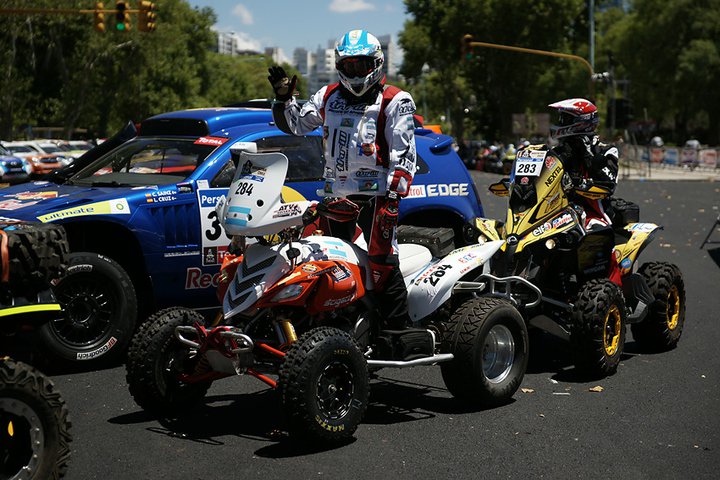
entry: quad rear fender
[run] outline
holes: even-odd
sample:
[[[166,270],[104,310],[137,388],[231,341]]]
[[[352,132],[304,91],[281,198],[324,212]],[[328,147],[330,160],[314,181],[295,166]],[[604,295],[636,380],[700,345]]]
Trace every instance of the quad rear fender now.
[[[496,240],[480,245],[470,245],[453,251],[445,257],[431,263],[420,271],[408,284],[408,300],[411,319],[415,324],[435,311],[451,297],[454,285],[462,278],[475,273],[477,277],[489,271],[489,261],[505,241]]]
[[[622,276],[632,271],[633,265],[642,251],[654,238],[657,231],[664,227],[651,223],[631,223],[625,226],[625,230],[632,234],[626,243],[616,245],[614,251]]]

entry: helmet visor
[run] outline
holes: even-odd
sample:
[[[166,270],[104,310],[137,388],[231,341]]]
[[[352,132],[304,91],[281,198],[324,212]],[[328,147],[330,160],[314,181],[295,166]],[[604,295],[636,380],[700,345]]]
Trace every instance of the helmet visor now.
[[[351,78],[364,77],[368,75],[373,71],[375,64],[375,58],[364,56],[359,57],[350,57],[341,59],[337,65],[338,70],[342,72],[346,76]]]
[[[573,115],[567,112],[561,111],[560,110],[558,124],[561,127],[567,126],[571,125],[577,121],[577,118]]]

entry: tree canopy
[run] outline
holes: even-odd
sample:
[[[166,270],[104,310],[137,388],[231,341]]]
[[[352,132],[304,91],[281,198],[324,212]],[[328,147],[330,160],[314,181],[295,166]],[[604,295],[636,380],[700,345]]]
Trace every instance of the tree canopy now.
[[[602,130],[608,131],[607,110],[611,97],[624,97],[632,102],[636,119],[651,125],[668,141],[681,142],[693,136],[705,143],[720,144],[720,14],[720,0],[632,0],[627,12],[617,7],[618,1],[595,0],[595,72],[613,72],[615,84],[591,83],[587,68],[577,61],[490,48],[475,48],[470,59],[461,55],[461,38],[469,33],[476,41],[570,54],[589,58],[589,2],[585,0],[404,0],[408,18],[398,40],[404,51],[403,84],[414,96],[420,112],[430,123],[442,123],[446,131],[460,139],[479,138],[513,141],[512,113],[550,113],[547,104],[564,98],[585,97],[596,101],[603,118]],[[0,138],[23,136],[25,126],[62,126],[68,132],[82,126],[101,136],[113,132],[129,120],[138,121],[157,113],[186,108],[216,106],[272,95],[265,73],[272,60],[262,55],[228,56],[213,53],[215,13],[209,8],[192,8],[186,0],[162,0],[155,33],[137,32],[135,18],[130,32],[112,32],[113,15],[106,15],[107,32],[95,32],[92,15],[0,15]],[[88,0],[33,0],[33,8],[90,8]],[[4,0],[2,8],[29,7],[25,0]]]
[[[595,1],[596,55],[595,72],[613,71],[616,85],[591,84],[588,70],[580,63],[555,58],[488,48],[475,48],[470,59],[460,57],[462,35],[471,34],[476,41],[578,55],[584,58],[589,57],[589,2],[584,0],[405,0],[408,19],[399,41],[406,54],[402,70],[416,97],[424,98],[428,111],[422,113],[432,121],[445,115],[456,137],[511,138],[511,113],[548,113],[546,106],[553,101],[573,97],[593,97],[604,116],[611,96],[624,97],[632,101],[636,119],[654,119],[658,130],[679,141],[694,135],[704,141],[716,144],[720,142],[720,68],[720,0],[668,0],[634,0],[627,13],[614,6],[617,2]]]
[[[115,32],[111,27],[114,21],[111,14],[106,15],[107,32],[101,33],[93,30],[93,17],[89,14],[0,15],[0,106],[0,138],[7,139],[23,135],[23,126],[62,126],[68,133],[76,127],[90,127],[99,137],[113,132],[129,120],[138,121],[154,114],[186,108],[214,106],[256,98],[266,98],[272,93],[266,79],[267,68],[273,61],[263,55],[232,57],[212,52],[216,37],[211,28],[217,20],[211,8],[194,9],[184,0],[163,0],[158,11],[157,30],[152,33],[137,32],[135,17],[130,32]],[[89,9],[87,1],[67,0],[62,3],[50,0],[35,0],[32,7]],[[27,7],[27,1],[3,2],[3,8]]]

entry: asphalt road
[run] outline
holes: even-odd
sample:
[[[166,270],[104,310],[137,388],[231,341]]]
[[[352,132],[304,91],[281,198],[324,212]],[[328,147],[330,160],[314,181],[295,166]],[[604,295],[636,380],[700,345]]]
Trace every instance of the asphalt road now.
[[[290,446],[267,435],[279,422],[275,395],[251,377],[218,381],[210,390],[205,406],[198,408],[190,419],[178,424],[161,423],[139,410],[127,391],[124,366],[93,372],[54,375],[54,379],[70,407],[73,423],[73,453],[68,479],[86,479],[330,478],[336,479],[419,478],[464,479],[492,478],[715,479],[720,469],[720,333],[718,327],[720,304],[720,231],[711,240],[719,241],[700,251],[699,246],[718,214],[720,183],[705,182],[626,182],[620,184],[617,195],[641,205],[641,220],[664,224],[665,228],[643,255],[645,262],[654,259],[676,262],[684,272],[688,300],[685,330],[677,350],[660,354],[639,354],[628,331],[627,354],[614,377],[588,383],[575,377],[566,345],[547,336],[532,338],[530,365],[522,386],[533,393],[518,392],[511,404],[487,411],[462,409],[445,389],[438,368],[424,367],[407,370],[383,370],[372,384],[371,405],[353,443],[331,450]],[[487,185],[499,176],[473,173],[488,217],[504,217],[504,202],[485,193]],[[598,385],[604,388],[599,394],[588,390]]]

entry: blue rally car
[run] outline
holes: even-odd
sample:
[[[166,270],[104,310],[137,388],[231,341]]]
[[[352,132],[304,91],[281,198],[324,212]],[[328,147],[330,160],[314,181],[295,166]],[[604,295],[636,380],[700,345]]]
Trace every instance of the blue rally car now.
[[[123,353],[138,321],[157,309],[171,305],[182,305],[198,309],[218,307],[215,290],[220,263],[229,242],[216,217],[214,205],[226,192],[236,169],[229,147],[237,142],[255,142],[258,152],[281,151],[289,158],[290,166],[283,194],[286,201],[318,198],[316,192],[322,188],[323,158],[321,130],[302,138],[285,135],[273,123],[269,108],[221,108],[179,111],[155,116],[141,123],[138,135],[113,148],[106,147],[101,156],[83,167],[62,184],[42,180],[0,189],[0,217],[58,223],[66,228],[71,249],[68,272],[53,289],[66,314],[38,331],[43,350],[57,359],[74,361],[116,358]],[[456,247],[476,240],[473,218],[484,215],[473,181],[452,146],[452,138],[419,128],[417,132],[418,168],[410,195],[401,203],[400,224],[424,227],[451,227]]]

